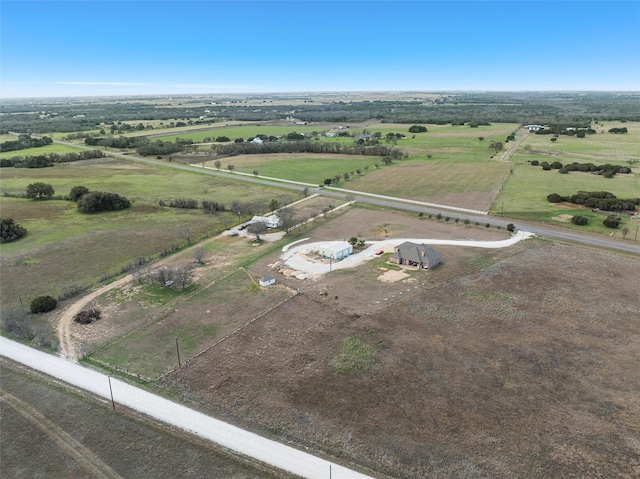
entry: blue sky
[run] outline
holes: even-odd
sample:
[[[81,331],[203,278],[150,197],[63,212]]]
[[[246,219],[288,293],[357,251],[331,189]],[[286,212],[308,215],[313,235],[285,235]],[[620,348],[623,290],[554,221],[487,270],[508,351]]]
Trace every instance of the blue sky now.
[[[55,96],[319,91],[564,90],[640,90],[640,1],[419,1],[204,1],[24,1],[2,1],[0,5],[0,94],[1,98]]]

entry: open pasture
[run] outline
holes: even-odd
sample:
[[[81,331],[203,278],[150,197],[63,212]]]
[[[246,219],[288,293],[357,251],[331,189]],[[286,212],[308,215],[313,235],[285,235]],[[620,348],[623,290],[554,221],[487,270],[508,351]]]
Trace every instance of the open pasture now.
[[[222,164],[221,169],[226,170],[228,165],[234,165],[234,170],[250,174],[257,170],[260,176],[265,176],[309,183],[318,185],[322,184],[325,178],[331,178],[335,176],[353,172],[357,176],[357,170],[361,170],[361,174],[375,170],[375,163],[380,163],[379,159],[375,157],[346,155],[344,156],[328,154],[288,154],[250,155],[242,155],[223,158],[219,160]],[[210,167],[214,167],[214,160],[204,163]]]
[[[0,152],[0,159],[7,159],[15,157],[37,156],[42,155],[47,155],[53,153],[59,154],[72,153],[78,153],[86,150],[73,147],[72,146],[56,144],[51,144],[45,146],[12,151]],[[17,137],[12,138],[16,139]]]
[[[535,160],[552,162],[559,161],[564,164],[572,162],[602,164],[608,163],[628,166],[630,160],[640,162],[640,122],[626,122],[624,123],[608,123],[604,125],[591,125],[598,133],[580,138],[573,136],[560,135],[555,142],[551,142],[552,135],[542,135],[530,134],[526,140],[522,143],[512,158],[514,162],[523,162]],[[625,134],[614,134],[608,133],[609,128],[626,127],[629,131]],[[523,149],[527,144],[531,147],[530,151]]]
[[[10,217],[27,229],[27,236],[18,241],[0,245],[3,280],[1,297],[3,305],[17,304],[19,292],[26,300],[38,294],[60,295],[66,287],[77,284],[85,286],[95,283],[101,277],[114,274],[140,258],[148,258],[174,246],[187,244],[185,237],[187,230],[193,240],[211,235],[240,220],[230,213],[207,215],[201,210],[183,210],[159,206],[157,201],[183,197],[217,201],[229,206],[232,201],[248,202],[257,201],[267,203],[274,198],[285,204],[295,197],[292,193],[258,185],[248,185],[218,178],[104,158],[39,169],[0,168],[2,192],[23,193],[28,184],[39,181],[51,184],[58,195],[66,195],[73,186],[83,185],[94,191],[106,191],[122,195],[133,201],[129,210],[88,215],[79,213],[74,203],[62,200],[38,201],[0,196],[3,217]]]
[[[474,162],[459,160],[441,161],[437,159],[409,159],[395,162],[390,166],[386,166],[363,177],[358,177],[344,184],[344,188],[373,193],[478,210],[488,210],[504,179],[509,173],[509,164],[494,161]]]

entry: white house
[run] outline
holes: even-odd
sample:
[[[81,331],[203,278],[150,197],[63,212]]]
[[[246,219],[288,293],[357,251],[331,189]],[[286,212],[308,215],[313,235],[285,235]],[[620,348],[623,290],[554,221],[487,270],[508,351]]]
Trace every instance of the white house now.
[[[533,124],[529,125],[525,125],[524,128],[528,129],[530,131],[535,131],[544,130],[545,127],[541,125],[538,125]]]
[[[274,214],[267,217],[259,216],[253,216],[250,223],[260,222],[265,223],[268,228],[278,228],[282,226],[282,220],[276,215]]]
[[[256,137],[251,140],[251,143],[258,144],[262,144],[263,142],[262,138]]]
[[[259,279],[259,282],[260,286],[265,287],[272,285],[276,283],[276,281],[275,277],[269,275]]]
[[[327,258],[331,258],[337,260],[344,258],[350,255],[353,251],[353,246],[346,241],[337,241],[333,242],[327,243],[326,244],[318,248],[318,253],[323,256]]]

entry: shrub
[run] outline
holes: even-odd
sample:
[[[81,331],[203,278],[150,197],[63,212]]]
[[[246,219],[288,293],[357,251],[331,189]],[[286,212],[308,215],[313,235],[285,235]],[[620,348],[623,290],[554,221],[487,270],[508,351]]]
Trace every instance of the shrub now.
[[[553,193],[549,195],[548,194],[547,199],[548,201],[554,203],[558,203],[562,201],[563,201],[563,197],[556,193]]]
[[[70,191],[69,195],[69,199],[72,201],[77,201],[84,195],[88,193],[89,193],[89,189],[83,186],[74,186]]]
[[[81,197],[78,201],[78,210],[84,213],[96,213],[104,211],[116,211],[125,209],[130,207],[131,203],[128,199],[114,193],[98,192],[89,192]]]
[[[588,218],[584,216],[580,215],[574,215],[571,219],[572,224],[577,225],[581,225],[579,226],[586,225],[588,222]]]
[[[36,297],[30,304],[30,309],[33,314],[37,314],[51,311],[56,308],[57,304],[57,300],[49,295]]]
[[[507,230],[512,233],[515,231],[515,225],[512,223],[511,223],[507,225]]]
[[[415,133],[426,132],[428,131],[426,127],[419,125],[414,125],[410,127],[408,131],[411,133]]]
[[[609,228],[616,228],[619,226],[621,219],[618,215],[609,215],[603,222],[604,226],[605,226]]]
[[[19,239],[26,235],[27,232],[25,228],[18,224],[16,224],[12,218],[0,218],[0,243],[6,243],[14,241]]]
[[[33,199],[41,199],[46,198],[48,199],[52,197],[54,193],[54,189],[50,184],[46,184],[41,182],[38,182],[27,185],[26,194],[28,198]]]
[[[539,161],[537,160],[532,160],[530,164],[533,166],[537,166],[539,165]]]
[[[101,311],[96,309],[91,309],[89,310],[83,310],[77,313],[74,317],[74,321],[83,324],[89,324],[92,322],[101,318]]]

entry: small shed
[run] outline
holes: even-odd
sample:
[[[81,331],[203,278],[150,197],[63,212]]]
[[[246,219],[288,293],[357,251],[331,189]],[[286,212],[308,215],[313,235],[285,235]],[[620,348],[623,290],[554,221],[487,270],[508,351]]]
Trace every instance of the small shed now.
[[[326,258],[331,258],[337,260],[342,259],[350,255],[353,251],[353,246],[346,241],[337,241],[328,243],[318,249],[320,255]]]
[[[276,283],[276,280],[274,276],[268,275],[259,279],[259,282],[260,286],[265,287],[272,285]]]

